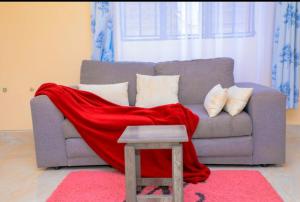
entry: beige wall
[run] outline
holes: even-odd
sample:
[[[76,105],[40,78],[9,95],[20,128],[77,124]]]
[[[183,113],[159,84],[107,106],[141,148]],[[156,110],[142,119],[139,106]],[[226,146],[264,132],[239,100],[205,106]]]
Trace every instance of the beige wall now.
[[[300,107],[297,109],[295,109],[287,110],[287,123],[293,125],[300,125]]]
[[[11,130],[28,129],[32,128],[29,101],[34,93],[30,91],[31,86],[36,90],[39,85],[45,82],[56,82],[62,84],[67,84],[78,83],[80,66],[81,60],[90,58],[91,52],[90,17],[90,8],[89,3],[0,3],[0,130]],[[7,88],[7,92],[3,93],[1,88]]]
[[[91,52],[90,13],[90,8],[89,3],[0,3],[0,130],[19,130],[31,128],[31,118],[29,105],[29,101],[33,94],[30,90],[31,86],[35,91],[39,85],[45,82],[56,82],[62,84],[71,84],[79,82],[79,71],[81,60],[90,58]],[[289,110],[287,113],[287,121],[291,124],[300,124],[300,109],[296,110]],[[7,93],[2,92],[2,88],[7,88]]]

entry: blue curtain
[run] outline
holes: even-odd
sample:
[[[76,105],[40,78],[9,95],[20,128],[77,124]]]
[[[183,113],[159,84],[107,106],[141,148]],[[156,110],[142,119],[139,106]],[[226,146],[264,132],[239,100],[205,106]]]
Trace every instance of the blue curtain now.
[[[93,46],[92,59],[101,61],[110,62],[114,61],[114,57],[113,36],[113,23],[112,10],[109,2],[92,2],[91,5],[92,12],[91,13],[91,25],[93,41]]]
[[[299,100],[299,64],[300,42],[300,15],[299,11],[300,7],[298,2],[276,2],[274,35],[273,50],[272,78],[272,85],[277,89],[287,96],[286,104],[286,108],[297,108]]]

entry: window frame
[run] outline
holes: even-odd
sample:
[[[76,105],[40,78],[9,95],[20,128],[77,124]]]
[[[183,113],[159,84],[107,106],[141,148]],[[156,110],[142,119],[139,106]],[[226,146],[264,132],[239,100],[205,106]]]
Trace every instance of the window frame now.
[[[212,23],[210,19],[212,18],[213,13],[213,4],[217,4],[221,2],[203,2],[202,5],[202,38],[204,39],[219,38],[234,38],[253,37],[255,34],[255,6],[254,2],[248,2],[249,4],[249,15],[248,32],[237,32],[233,29],[236,25],[235,24],[233,19],[232,25],[232,29],[233,31],[230,33],[218,33],[216,32],[214,33],[211,27]],[[236,15],[236,14],[235,10],[232,15],[234,19]],[[236,6],[233,6],[234,11],[236,8]],[[240,2],[233,2],[234,4]],[[204,29],[208,27],[210,29]],[[214,12],[216,12],[215,8]]]
[[[201,12],[199,15],[199,27],[198,33],[194,34],[182,34],[178,33],[173,35],[164,34],[164,30],[166,30],[166,26],[167,16],[166,11],[163,7],[167,5],[168,2],[151,2],[155,4],[155,35],[141,35],[141,4],[144,2],[135,2],[139,4],[139,35],[126,35],[126,11],[125,4],[128,2],[120,2],[119,6],[120,14],[120,35],[122,41],[150,41],[169,40],[192,39],[202,39],[225,38],[234,38],[253,37],[255,34],[255,6],[254,2],[249,2],[249,15],[248,32],[238,32],[234,31],[235,24],[233,19],[232,26],[233,30],[232,33],[221,33],[213,32],[212,28],[212,21],[206,19],[213,15],[212,10],[213,4],[217,3],[219,2],[202,2],[202,5],[199,5],[199,12]],[[159,8],[160,15],[157,14],[158,10]],[[234,11],[233,16],[237,15]],[[237,8],[234,6],[232,7],[235,9]],[[232,2],[234,4],[238,2]],[[209,30],[206,30],[208,26]]]

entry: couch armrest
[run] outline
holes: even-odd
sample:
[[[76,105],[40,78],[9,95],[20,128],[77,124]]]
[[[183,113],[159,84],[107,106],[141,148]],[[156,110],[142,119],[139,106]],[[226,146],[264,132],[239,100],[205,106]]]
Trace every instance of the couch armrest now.
[[[48,167],[67,166],[67,157],[65,145],[65,138],[64,138],[62,125],[64,118],[62,114],[47,96],[43,95],[32,98],[30,102],[31,108],[32,119],[34,136],[36,153],[37,167]]]
[[[253,162],[255,164],[281,164],[285,162],[285,141],[286,119],[285,101],[286,99],[284,95],[278,91],[272,88],[257,84],[253,83],[237,83],[236,85],[240,87],[250,87],[254,89],[251,97],[246,107],[246,111],[251,115],[253,126],[253,131],[252,133],[254,141]]]

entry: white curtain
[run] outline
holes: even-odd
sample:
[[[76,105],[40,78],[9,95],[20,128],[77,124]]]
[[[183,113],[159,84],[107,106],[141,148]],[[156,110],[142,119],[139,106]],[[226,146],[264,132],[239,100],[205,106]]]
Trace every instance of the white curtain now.
[[[219,57],[232,57],[235,61],[235,67],[234,74],[236,82],[245,81],[255,82],[271,86],[271,70],[273,29],[274,17],[274,2],[147,2],[120,2],[114,3],[115,57],[115,61],[140,61],[155,62],[175,60],[186,60]]]

